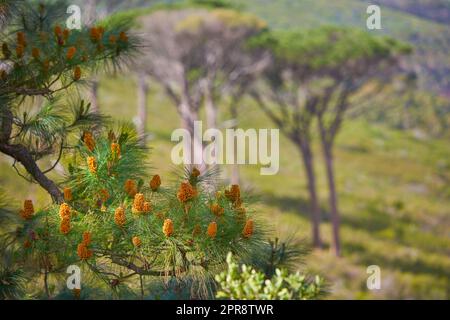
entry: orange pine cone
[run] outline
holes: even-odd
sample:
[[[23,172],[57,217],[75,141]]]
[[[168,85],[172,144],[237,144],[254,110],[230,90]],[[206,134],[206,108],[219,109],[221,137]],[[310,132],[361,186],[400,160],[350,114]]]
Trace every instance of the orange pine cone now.
[[[125,215],[125,211],[123,207],[118,207],[117,209],[116,207],[114,219],[117,226],[123,227],[125,223],[126,219]]]
[[[117,41],[117,37],[113,35],[110,35],[109,39],[109,43],[112,45],[116,43]]]
[[[16,47],[16,55],[18,59],[19,57],[19,59],[23,57],[24,53],[24,46],[22,44],[18,44]]]
[[[18,32],[17,35],[17,44],[22,46],[25,47],[26,47],[26,40],[25,33],[23,32]]]
[[[67,60],[72,60],[72,59],[76,53],[76,47],[73,46],[71,47],[67,50],[66,56]]]
[[[25,248],[30,248],[32,244],[31,243],[28,239],[24,241],[23,246]]]
[[[71,201],[73,198],[72,194],[72,190],[69,188],[64,188],[64,200],[67,201]]]
[[[50,66],[50,62],[48,59],[42,62],[43,72],[46,73],[48,72]]]
[[[29,220],[31,217],[26,215],[25,212],[25,210],[21,209],[20,208],[19,214],[21,217],[22,218],[25,220]]]
[[[211,238],[215,238],[217,233],[217,223],[215,222],[211,222],[208,226],[207,231],[207,235]]]
[[[144,211],[144,203],[145,201],[144,196],[142,193],[139,193],[135,194],[132,208],[132,212],[138,214]]]
[[[25,200],[24,203],[23,213],[22,217],[27,220],[31,218],[35,211],[34,212],[34,208],[32,200]]]
[[[83,236],[82,244],[83,242],[86,246],[90,245],[91,241],[91,237],[92,237],[91,233],[87,231],[84,232],[82,238]]]
[[[167,236],[165,237],[169,237],[173,234],[174,228],[173,223],[171,219],[165,219],[163,226],[163,233]]]
[[[132,238],[132,242],[135,247],[139,247],[142,243],[139,237],[136,236]]]
[[[196,179],[199,175],[200,176],[201,173],[200,172],[196,167],[194,167],[191,174],[193,178],[194,176]]]
[[[54,27],[54,32],[55,36],[60,37],[58,36],[62,36],[62,30],[60,26],[58,25]]]
[[[245,238],[249,238],[253,233],[254,226],[253,224],[253,220],[249,219],[250,220],[247,220],[244,227],[242,232],[242,236]]]
[[[69,233],[70,231],[70,219],[66,218],[63,218],[60,225],[60,232],[65,235]]]
[[[70,34],[70,30],[68,29],[64,29],[63,33],[63,37],[66,41],[67,40]]]
[[[192,187],[192,185],[188,182],[182,182],[178,191],[177,196],[180,202],[186,202],[196,197],[197,195],[198,194],[196,189]]]
[[[92,27],[90,30],[90,37],[93,42],[96,42],[100,40],[102,36],[102,34],[98,27]]]
[[[101,189],[100,191],[100,195],[102,202],[106,202],[110,197],[110,195],[107,189]]]
[[[229,191],[227,190],[225,190],[225,196],[233,203],[234,203],[239,200],[240,200],[240,189],[239,185],[232,185]]]
[[[240,206],[236,208],[235,209],[236,213],[237,213],[239,218],[245,217],[246,211],[246,209],[244,207]]]
[[[150,202],[144,202],[143,208],[143,212],[146,213],[148,213],[152,211],[152,207]]]
[[[79,66],[76,66],[74,70],[73,77],[74,80],[77,81],[81,78],[81,70]]]
[[[97,162],[95,158],[91,156],[87,158],[88,168],[89,166],[89,171],[93,174],[95,174],[97,171]]]
[[[104,27],[100,26],[98,27],[97,28],[97,29],[100,35],[103,36],[105,30]]]
[[[128,42],[128,37],[125,32],[121,31],[123,32],[120,32],[119,37],[120,41],[125,42],[125,43]]]
[[[58,36],[57,39],[57,43],[59,46],[63,46],[65,43],[65,42],[62,36]]]
[[[136,183],[135,181],[131,179],[127,179],[125,182],[125,186],[124,187],[125,191],[130,197],[134,197],[135,196],[137,192],[137,188]]]
[[[113,158],[117,159],[120,158],[121,152],[120,145],[117,143],[111,143],[111,152],[113,156]]]
[[[77,251],[77,253],[78,255],[81,260],[85,260],[89,259],[92,255],[93,254],[91,250],[89,250],[86,244],[82,242],[83,243],[78,244]]]
[[[150,187],[152,191],[157,191],[157,190],[161,184],[161,179],[159,175],[157,174],[153,176],[150,182]]]
[[[71,213],[71,209],[69,205],[65,203],[62,203],[60,206],[59,213],[60,217],[62,220],[66,219],[70,219]]]
[[[224,213],[224,208],[223,208],[218,204],[214,203],[216,204],[212,204],[210,208],[212,213],[217,216],[222,216]]]
[[[84,132],[83,137],[83,141],[88,149],[92,152],[94,149],[96,144],[93,136],[91,132]]]

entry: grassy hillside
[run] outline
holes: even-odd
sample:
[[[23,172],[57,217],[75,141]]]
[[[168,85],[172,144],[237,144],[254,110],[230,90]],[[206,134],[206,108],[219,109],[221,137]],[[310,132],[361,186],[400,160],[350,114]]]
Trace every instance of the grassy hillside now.
[[[312,253],[307,265],[314,271],[321,273],[332,282],[330,298],[449,298],[450,260],[449,216],[450,200],[450,151],[447,147],[448,141],[422,141],[407,133],[368,124],[363,121],[353,121],[347,123],[339,136],[336,153],[337,179],[342,215],[343,258],[337,260],[327,249]],[[306,181],[303,173],[299,156],[291,143],[282,137],[280,149],[281,155],[280,172],[275,176],[260,176],[258,166],[242,166],[244,186],[251,190],[260,200],[258,207],[260,214],[270,219],[278,235],[294,234],[309,243],[310,229],[307,213]],[[173,145],[170,141],[171,131],[180,125],[174,108],[156,86],[152,84],[147,122],[152,139],[148,143],[152,149],[150,159],[156,171],[166,178],[172,170],[170,151]],[[117,120],[132,120],[135,114],[136,99],[134,81],[124,77],[101,80],[100,101],[102,110]],[[18,179],[14,171],[2,155],[1,160],[1,185],[7,189],[9,195],[18,200],[39,190],[37,186],[28,184]],[[249,100],[241,104],[240,127],[272,128],[272,124]],[[318,148],[316,150],[320,197],[322,201],[324,217],[322,232],[328,246],[332,237],[326,203],[327,196],[325,176]],[[382,290],[370,293],[366,288],[366,267],[372,264],[380,265],[382,275]],[[50,200],[40,190],[37,197],[41,205]]]

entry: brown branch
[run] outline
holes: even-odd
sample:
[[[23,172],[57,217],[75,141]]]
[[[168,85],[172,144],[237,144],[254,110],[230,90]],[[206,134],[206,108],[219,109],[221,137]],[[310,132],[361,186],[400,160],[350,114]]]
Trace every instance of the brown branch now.
[[[64,199],[62,193],[54,182],[46,177],[44,173],[40,169],[37,165],[35,161],[27,148],[20,144],[16,144],[12,145],[7,143],[0,143],[0,151],[5,154],[10,156],[23,165],[29,174],[33,177],[35,181],[49,193],[55,202],[62,203]]]

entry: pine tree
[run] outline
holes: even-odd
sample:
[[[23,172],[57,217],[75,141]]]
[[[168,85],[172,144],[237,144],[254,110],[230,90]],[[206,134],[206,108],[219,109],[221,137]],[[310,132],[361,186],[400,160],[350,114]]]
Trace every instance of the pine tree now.
[[[20,175],[31,181],[36,182],[50,194],[54,201],[63,202],[63,195],[57,184],[46,175],[56,167],[64,151],[71,148],[73,136],[99,124],[102,118],[89,112],[89,104],[80,101],[68,106],[59,99],[63,95],[68,95],[76,83],[83,83],[83,79],[88,70],[104,67],[118,67],[123,60],[128,58],[130,54],[136,47],[136,40],[128,34],[126,26],[118,22],[114,25],[98,25],[88,29],[72,30],[64,28],[66,4],[61,1],[37,4],[33,1],[4,0],[0,2],[2,45],[2,58],[0,62],[0,151],[14,159],[13,166]],[[47,157],[56,157],[56,161],[44,170],[36,162]]]

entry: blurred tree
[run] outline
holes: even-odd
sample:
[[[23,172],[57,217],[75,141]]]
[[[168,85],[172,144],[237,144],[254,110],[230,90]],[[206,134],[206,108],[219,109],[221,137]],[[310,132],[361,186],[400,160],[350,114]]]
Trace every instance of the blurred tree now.
[[[97,17],[97,0],[84,0],[85,4],[84,4],[82,12],[84,13],[85,20],[84,22],[86,27],[92,27],[96,23]],[[88,84],[89,98],[92,112],[98,113],[99,111],[98,92],[99,82],[95,74],[91,79],[89,85]]]
[[[270,50],[272,62],[265,70],[261,81],[256,81],[254,86],[250,89],[250,94],[265,113],[296,146],[302,158],[307,180],[311,214],[313,247],[321,247],[320,226],[321,214],[317,195],[316,178],[314,168],[314,159],[311,144],[312,136],[311,129],[315,108],[319,101],[318,97],[304,88],[305,78],[305,73],[301,68],[302,59],[295,59],[297,49],[294,43],[287,39],[285,34],[274,34],[268,32],[251,40],[251,47],[257,50]]]
[[[336,256],[341,256],[341,249],[339,233],[340,218],[335,178],[333,150],[336,136],[340,130],[346,114],[349,109],[360,104],[361,101],[366,101],[378,94],[395,74],[400,71],[400,59],[409,52],[410,48],[390,38],[376,38],[362,31],[330,28],[323,28],[304,35],[300,40],[305,38],[303,57],[315,57],[305,66],[313,69],[312,76],[323,82],[319,89],[321,100],[315,111],[326,168],[327,179],[329,190],[329,201],[331,218],[333,226],[333,244]]]
[[[317,119],[320,140],[325,161],[329,195],[330,214],[333,226],[333,245],[336,255],[341,255],[339,232],[340,220],[334,170],[333,146],[346,114],[350,108],[376,96],[399,70],[401,58],[410,52],[410,48],[390,38],[378,38],[359,30],[331,27],[323,27],[318,29],[296,32],[278,32],[262,40],[272,51],[275,59],[281,59],[281,66],[286,65],[290,67],[271,73],[270,79],[279,91],[275,93],[275,101],[280,100],[280,90],[291,88],[291,102],[289,111],[285,111],[288,104],[278,104],[281,109],[281,116],[275,116],[269,107],[260,103],[264,110],[283,128],[289,127],[287,134],[300,145],[305,140],[310,141],[309,130],[312,119]],[[287,86],[285,79],[297,81]]]
[[[158,11],[142,19],[142,29],[145,33],[146,45],[144,56],[138,68],[144,68],[156,81],[160,83],[173,101],[182,120],[182,127],[188,130],[193,135],[194,121],[199,120],[199,111],[203,102],[205,105],[207,128],[217,128],[218,103],[227,91],[261,70],[265,62],[263,58],[255,60],[255,55],[251,57],[245,54],[244,45],[248,39],[265,28],[265,23],[254,16],[227,9],[206,9],[196,8],[192,9]],[[200,145],[201,141],[194,139],[194,144]]]
[[[24,167],[31,181],[35,181],[49,193],[55,201],[61,202],[63,198],[62,194],[55,182],[48,178],[47,174],[56,167],[64,151],[71,148],[71,141],[74,135],[99,123],[100,117],[89,112],[89,106],[82,101],[71,108],[63,107],[58,101],[58,93],[65,92],[76,83],[81,82],[86,70],[106,66],[118,67],[120,61],[127,57],[129,52],[135,47],[135,40],[125,33],[126,29],[120,25],[112,25],[79,30],[69,30],[61,27],[65,21],[66,4],[61,1],[37,4],[33,1],[10,1],[1,1],[2,22],[9,17],[10,21],[2,29],[2,58],[0,62],[0,151],[14,159],[14,167],[20,176],[24,176],[17,167],[19,163]],[[37,161],[45,157],[54,155],[58,157],[48,169],[42,170],[38,165]]]
[[[139,72],[137,75],[137,100],[138,100],[136,124],[137,128],[137,132],[139,137],[140,143],[145,147],[146,137],[146,132],[147,110],[147,97],[149,88],[148,85],[148,77],[145,72]]]

